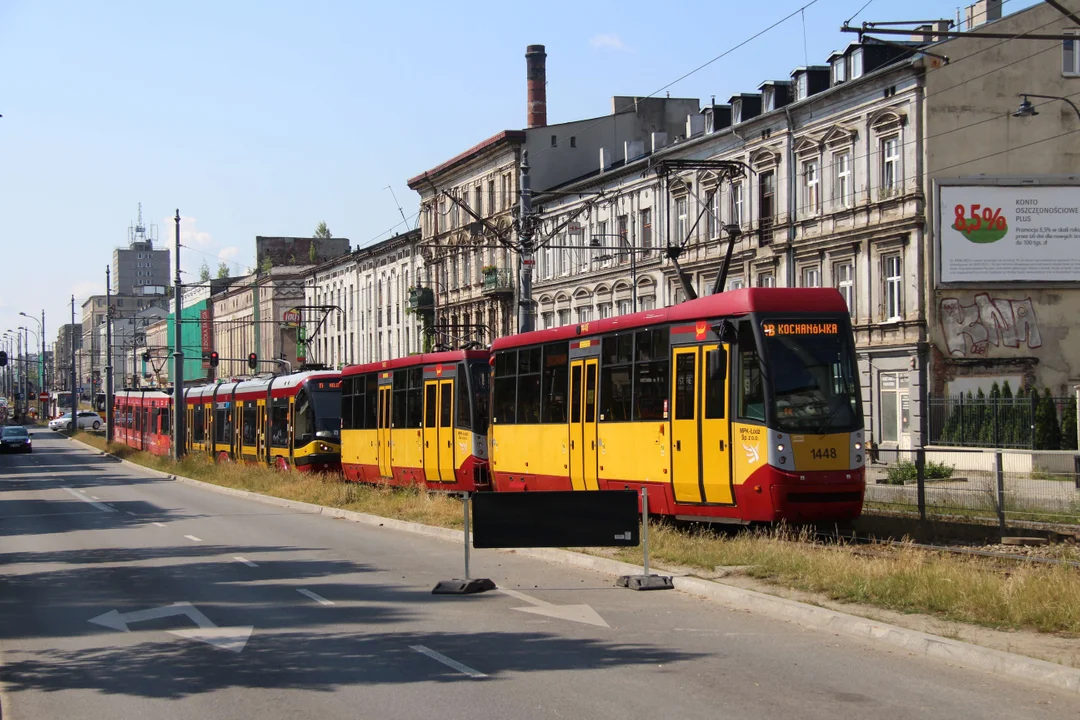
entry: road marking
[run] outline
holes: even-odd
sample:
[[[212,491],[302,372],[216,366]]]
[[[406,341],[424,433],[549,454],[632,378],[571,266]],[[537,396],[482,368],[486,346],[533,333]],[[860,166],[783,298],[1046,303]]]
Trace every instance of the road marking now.
[[[130,511],[124,511],[127,515],[131,516],[135,516],[135,513]]]
[[[497,587],[497,591],[525,602],[530,603],[533,607],[511,608],[514,610],[559,619],[602,627],[609,628],[609,624],[590,606],[586,604],[564,605],[555,605],[515,590]]]
[[[239,556],[235,556],[234,559],[235,560],[246,565],[250,567],[258,567],[257,564],[243,557]]]
[[[194,542],[202,542],[201,538],[191,535],[185,535],[184,537]]]
[[[166,525],[160,522],[153,522],[154,525],[160,527],[166,527]]]
[[[98,500],[101,499],[96,496],[91,495],[90,497],[94,500]]]
[[[169,634],[210,644],[220,648],[239,653],[243,650],[253,630],[253,626],[219,627],[193,605],[189,602],[178,602],[171,605],[130,612],[122,614],[115,609],[90,619],[89,622],[130,633],[129,624],[179,615],[185,615],[197,625],[197,629],[167,630]]]
[[[448,657],[423,645],[412,645],[410,648],[462,673],[474,678],[485,678],[489,676]]]
[[[115,512],[114,509],[108,506],[90,499],[78,491],[72,488],[64,486],[63,489],[73,496],[89,504],[103,512]]]
[[[319,595],[307,589],[297,589],[298,592],[323,605],[334,605],[335,603],[326,599]]]

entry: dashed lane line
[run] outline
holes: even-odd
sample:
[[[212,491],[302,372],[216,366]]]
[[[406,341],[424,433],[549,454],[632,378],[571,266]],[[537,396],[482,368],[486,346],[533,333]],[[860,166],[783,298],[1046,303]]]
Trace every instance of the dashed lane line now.
[[[62,489],[78,499],[91,505],[102,512],[115,512],[115,510],[107,505],[95,501],[87,497],[78,491],[72,488],[64,486]]]
[[[159,522],[154,521],[156,522],[153,522],[153,525],[163,528],[167,526],[163,523]]]
[[[334,605],[335,603],[309,590],[303,588],[296,590],[301,594],[323,605]]]
[[[241,556],[235,556],[233,559],[249,567],[259,567],[257,564]]]
[[[410,648],[470,677],[478,679],[488,677],[487,675],[427,647],[422,645],[412,645]]]
[[[192,541],[193,542],[202,542],[202,539],[193,535],[185,535],[184,537]]]

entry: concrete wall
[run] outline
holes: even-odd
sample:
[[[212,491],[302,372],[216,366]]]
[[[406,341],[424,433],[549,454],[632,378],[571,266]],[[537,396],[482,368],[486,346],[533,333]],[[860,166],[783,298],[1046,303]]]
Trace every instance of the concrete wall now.
[[[958,38],[939,46],[952,62],[943,66],[932,60],[925,74],[926,166],[929,181],[985,183],[1011,179],[1021,183],[1080,183],[1080,119],[1068,103],[1031,98],[1039,114],[1033,117],[1012,117],[1023,92],[1075,97],[1080,90],[1080,78],[1062,75],[1062,42],[1055,40],[1019,40],[1001,41]],[[997,380],[1021,378],[1024,384],[1050,388],[1056,395],[1067,395],[1080,376],[1080,334],[1074,330],[1080,306],[1080,284],[1065,282],[989,282],[942,284],[937,273],[937,194],[927,181],[927,281],[934,287],[929,306],[933,366],[932,392],[957,392]],[[1077,28],[1054,8],[1043,4],[978,28],[1011,34],[1029,31],[1052,34]],[[1065,6],[1080,12],[1080,1],[1066,0]]]
[[[345,238],[262,237],[257,235],[256,240],[257,262],[261,265],[268,256],[274,267],[292,267],[317,265],[349,253],[350,249],[350,240]],[[311,256],[312,245],[315,249],[314,260]]]

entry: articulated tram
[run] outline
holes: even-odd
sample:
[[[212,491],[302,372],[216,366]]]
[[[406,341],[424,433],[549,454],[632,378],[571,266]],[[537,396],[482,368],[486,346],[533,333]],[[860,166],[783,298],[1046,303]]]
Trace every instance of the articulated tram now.
[[[689,519],[746,522],[845,520],[859,516],[865,491],[863,429],[857,368],[848,310],[840,294],[832,289],[754,289],[712,295],[663,309],[501,338],[493,342],[491,419],[488,434],[492,482],[496,491],[591,490],[647,487],[650,512]]]
[[[342,467],[347,479],[403,485],[418,484],[439,490],[472,491],[488,487],[487,450],[489,354],[485,351],[449,351],[349,367],[342,371]]]
[[[328,472],[340,470],[341,375],[332,371],[309,371],[286,375],[233,381],[185,389],[186,441],[188,452],[205,453],[219,462],[240,462],[264,464],[286,470],[293,468],[302,472]],[[158,390],[129,390],[115,393],[115,441],[159,455],[168,455],[171,447],[172,394]]]

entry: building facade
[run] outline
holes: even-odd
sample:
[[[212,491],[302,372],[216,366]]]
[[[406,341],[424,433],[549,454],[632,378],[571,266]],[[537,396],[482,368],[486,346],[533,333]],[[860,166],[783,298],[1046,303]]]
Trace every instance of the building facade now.
[[[112,261],[111,290],[116,295],[164,295],[171,284],[170,271],[170,252],[165,248],[154,248],[156,227],[144,225],[140,203],[138,218],[135,224],[128,228],[128,247],[114,249]]]
[[[69,323],[61,326],[58,332],[54,352],[56,359],[54,367],[55,388],[59,390],[69,390],[71,383],[72,344],[77,357],[81,353],[83,333],[81,323]]]
[[[235,279],[227,288],[211,296],[209,302],[213,326],[213,346],[221,358],[217,376],[221,378],[248,376],[256,372],[279,371],[282,366],[273,361],[282,360],[292,367],[297,364],[298,328],[288,321],[286,313],[304,302],[304,277],[299,267],[274,267],[267,273],[259,272]],[[257,353],[258,367],[253,371],[247,366],[247,356],[253,352]]]

